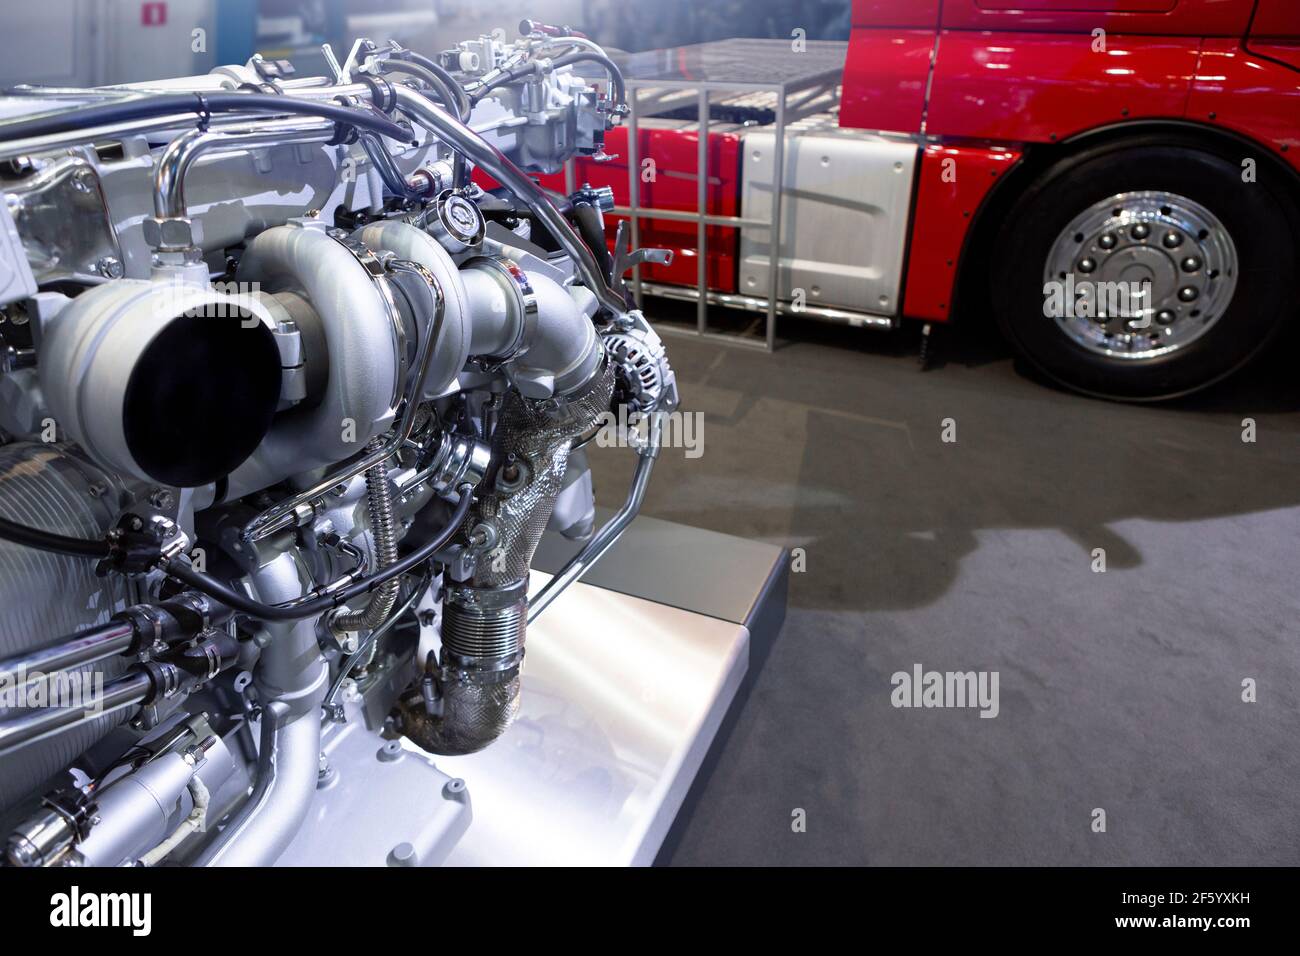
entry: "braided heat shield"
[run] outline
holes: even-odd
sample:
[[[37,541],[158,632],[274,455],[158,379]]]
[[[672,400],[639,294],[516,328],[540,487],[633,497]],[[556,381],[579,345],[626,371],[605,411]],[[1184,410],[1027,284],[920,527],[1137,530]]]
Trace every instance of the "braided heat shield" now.
[[[477,501],[464,527],[471,530],[483,522],[496,528],[496,547],[479,557],[469,582],[449,585],[444,600],[438,710],[432,714],[418,693],[401,702],[404,733],[431,754],[450,755],[469,753],[485,748],[505,731],[518,713],[520,688],[519,667],[523,657],[527,614],[527,577],[531,562],[561,487],[572,441],[593,427],[608,410],[614,386],[613,364],[608,362],[580,394],[558,403],[526,399],[514,391],[507,393],[493,438],[493,459],[497,464],[495,479]],[[512,481],[504,472],[511,463],[519,470]]]
[[[494,524],[498,535],[496,548],[480,558],[470,583],[477,588],[505,587],[524,580],[562,484],[572,441],[593,427],[609,409],[614,383],[614,364],[607,362],[585,390],[555,406],[552,402],[528,400],[511,390],[503,403],[493,441],[493,459],[498,465],[494,486],[481,495],[464,528],[473,529],[480,521]],[[510,488],[503,478],[504,465],[513,454],[516,463],[524,469],[525,481],[519,488]]]

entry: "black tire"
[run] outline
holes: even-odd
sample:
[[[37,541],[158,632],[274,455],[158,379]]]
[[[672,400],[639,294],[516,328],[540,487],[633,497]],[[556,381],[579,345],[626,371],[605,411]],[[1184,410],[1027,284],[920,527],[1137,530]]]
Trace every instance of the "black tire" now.
[[[992,257],[990,298],[1001,329],[1017,352],[1040,372],[1068,388],[1094,396],[1137,401],[1165,399],[1199,390],[1232,374],[1258,355],[1296,314],[1297,251],[1300,247],[1300,218],[1282,173],[1262,156],[1256,158],[1256,181],[1243,182],[1243,160],[1258,153],[1245,146],[1238,150],[1207,146],[1188,135],[1163,133],[1146,135],[1083,150],[1052,165],[1014,202],[1002,226]],[[1166,191],[1197,202],[1218,217],[1237,248],[1238,278],[1233,297],[1219,319],[1197,338],[1168,353],[1147,358],[1119,359],[1088,350],[1073,340],[1044,311],[1044,271],[1052,244],[1075,216],[1112,195],[1143,190]]]

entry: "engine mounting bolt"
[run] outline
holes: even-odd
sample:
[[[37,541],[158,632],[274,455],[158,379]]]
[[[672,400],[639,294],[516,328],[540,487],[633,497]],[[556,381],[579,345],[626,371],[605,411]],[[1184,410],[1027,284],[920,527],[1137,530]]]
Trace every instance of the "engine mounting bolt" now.
[[[112,279],[121,278],[124,274],[124,266],[119,258],[112,256],[101,256],[96,263],[96,270],[101,276]]]
[[[1170,230],[1163,235],[1162,239],[1162,243],[1166,248],[1171,249],[1179,247],[1183,241],[1183,236],[1177,231]]]
[[[1134,239],[1139,241],[1144,240],[1150,235],[1150,227],[1145,223],[1136,223],[1131,230],[1131,235]]]
[[[1184,272],[1193,273],[1199,270],[1202,265],[1200,258],[1195,256],[1188,256],[1182,260],[1181,267]]]
[[[1106,233],[1098,238],[1098,246],[1104,250],[1110,250],[1115,248],[1118,242],[1117,237],[1112,233]]]
[[[1183,302],[1190,302],[1194,301],[1198,298],[1199,292],[1194,286],[1187,286],[1180,289],[1178,293],[1178,298]]]
[[[1089,257],[1081,260],[1078,264],[1078,270],[1083,273],[1088,274],[1093,272],[1096,268],[1097,262],[1093,259]]]
[[[326,753],[322,751],[319,755],[318,773],[316,785],[316,790],[324,789],[332,785],[337,777],[337,771],[329,762]]]
[[[417,866],[419,861],[418,854],[410,842],[402,842],[393,847],[388,856],[388,863],[392,866]]]

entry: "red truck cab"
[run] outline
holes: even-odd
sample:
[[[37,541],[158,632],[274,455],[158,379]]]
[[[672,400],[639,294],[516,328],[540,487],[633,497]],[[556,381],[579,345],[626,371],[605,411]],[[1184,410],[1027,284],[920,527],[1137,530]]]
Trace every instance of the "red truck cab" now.
[[[990,303],[1004,332],[1023,355],[1051,377],[1080,390],[1116,397],[1155,398],[1191,391],[1229,374],[1268,346],[1285,323],[1295,319],[1300,163],[1300,3],[1280,0],[856,0],[844,80],[841,126],[915,131],[924,150],[911,233],[904,315],[943,322],[964,307]],[[1047,285],[1088,276],[1100,283],[1139,280],[1152,285],[1145,313],[1134,316],[1043,315]]]
[[[892,324],[907,318],[940,324],[989,309],[1022,358],[1067,388],[1108,397],[1147,401],[1191,392],[1233,373],[1269,347],[1296,314],[1297,261],[1300,257],[1300,4],[1293,0],[855,0],[838,98],[821,124],[805,122],[786,129],[779,293],[783,307],[799,295]],[[752,197],[771,177],[762,121],[729,125],[710,113],[708,214],[754,219]],[[658,160],[659,178],[641,189],[638,206],[696,211],[696,129],[648,118],[640,124],[636,155]],[[708,295],[747,294],[767,238],[751,228],[708,228]],[[642,229],[642,243],[677,250],[677,265],[645,270],[663,288],[695,286],[695,224],[651,218]],[[575,177],[614,187],[619,205],[628,205],[627,166],[582,162]],[[692,63],[709,61],[708,43],[657,54],[680,77]],[[626,132],[615,130],[608,150],[625,152]]]

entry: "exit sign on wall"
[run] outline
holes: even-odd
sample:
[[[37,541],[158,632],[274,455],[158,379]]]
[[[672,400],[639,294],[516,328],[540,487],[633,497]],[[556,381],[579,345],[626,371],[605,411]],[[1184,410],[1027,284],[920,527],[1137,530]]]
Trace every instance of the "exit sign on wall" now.
[[[166,25],[167,20],[167,2],[146,2],[141,4],[141,25],[146,27]]]

